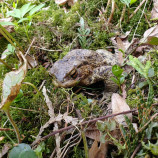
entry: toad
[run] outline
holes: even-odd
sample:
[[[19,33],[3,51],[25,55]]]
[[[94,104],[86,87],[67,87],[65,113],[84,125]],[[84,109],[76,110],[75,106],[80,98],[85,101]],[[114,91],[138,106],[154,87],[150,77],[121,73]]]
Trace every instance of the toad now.
[[[105,84],[106,90],[111,91],[116,90],[116,85],[110,78],[112,75],[111,66],[117,64],[117,60],[115,56],[115,55],[110,52],[101,49],[96,51],[83,49],[76,49],[71,51],[62,59],[57,61],[56,61],[50,70],[50,74],[54,77],[53,82],[56,87],[65,87],[63,88],[72,87],[78,85],[82,85],[87,86],[102,80],[106,83]]]

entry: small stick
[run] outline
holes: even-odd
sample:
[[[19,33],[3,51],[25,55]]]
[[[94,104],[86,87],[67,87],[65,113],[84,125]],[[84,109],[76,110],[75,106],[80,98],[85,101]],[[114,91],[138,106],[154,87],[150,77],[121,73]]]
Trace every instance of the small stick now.
[[[129,19],[130,19],[134,16],[144,3],[146,0],[143,0],[140,4],[135,10],[133,13],[133,14],[130,15]]]
[[[95,119],[86,121],[79,124],[77,125],[84,125],[90,123],[94,123],[98,121],[98,120],[102,120],[113,117],[119,115],[131,113],[137,111],[137,109],[133,109],[133,110],[126,111],[118,113],[105,116],[100,117]],[[51,136],[56,135],[54,134],[60,133],[64,131],[68,130],[72,128],[75,128],[75,126],[71,125],[70,126],[63,128],[60,129],[56,131],[54,131],[51,133],[38,140],[35,144],[32,145],[34,145],[40,142],[41,141],[42,141],[50,137]]]
[[[112,0],[112,8],[110,16],[108,22],[108,26],[111,21],[112,20],[115,9],[115,0]]]
[[[140,148],[141,146],[141,142],[136,148],[131,156],[131,158],[134,158],[136,154]]]

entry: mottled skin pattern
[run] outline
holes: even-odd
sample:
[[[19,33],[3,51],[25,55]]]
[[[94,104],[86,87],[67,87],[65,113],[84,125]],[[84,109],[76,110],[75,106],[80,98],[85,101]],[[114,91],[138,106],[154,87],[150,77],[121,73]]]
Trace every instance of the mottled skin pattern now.
[[[95,51],[83,49],[76,49],[71,51],[64,57],[64,58],[55,62],[53,66],[50,70],[50,74],[54,76],[54,78],[53,82],[55,86],[60,87],[72,87],[78,84],[81,85],[90,85],[98,81],[104,80],[106,87],[108,90],[113,89],[117,86],[109,79],[112,75],[111,69],[113,64],[114,65],[118,63],[117,62],[116,57],[112,53],[105,50],[99,50]]]

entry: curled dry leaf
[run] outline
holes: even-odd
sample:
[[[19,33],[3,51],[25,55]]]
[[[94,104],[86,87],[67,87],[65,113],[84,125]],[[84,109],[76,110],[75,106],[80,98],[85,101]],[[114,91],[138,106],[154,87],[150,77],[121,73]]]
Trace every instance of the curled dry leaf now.
[[[130,110],[130,108],[126,102],[125,99],[122,98],[119,94],[115,93],[113,93],[111,101],[112,101],[112,112],[113,114],[122,112]],[[119,115],[114,117],[115,121],[119,123],[119,124],[123,124],[126,125],[125,122],[125,120],[124,115]],[[130,113],[131,114],[126,114],[127,117],[131,120],[132,120],[132,114]]]
[[[22,52],[18,52],[18,57],[22,59],[23,60],[23,64],[18,70],[14,71],[12,71],[6,74],[3,82],[2,89],[3,89],[2,94],[2,100],[0,105],[0,109],[3,109],[4,110],[8,108],[8,107],[16,97],[18,94],[20,90],[23,79],[24,79],[27,72],[27,59],[26,61],[24,54],[23,56]]]

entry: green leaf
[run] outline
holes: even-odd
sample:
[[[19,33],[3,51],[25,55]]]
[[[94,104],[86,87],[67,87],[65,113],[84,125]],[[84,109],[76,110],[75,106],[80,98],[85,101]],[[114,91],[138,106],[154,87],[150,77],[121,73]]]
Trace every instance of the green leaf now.
[[[29,145],[23,143],[21,144],[20,144],[12,149],[9,154],[9,158],[37,158],[37,157],[35,153],[31,148]]]
[[[147,43],[153,45],[158,45],[158,38],[157,37],[153,37],[152,36],[148,37]]]
[[[105,126],[104,122],[100,121],[98,121],[97,124],[96,124],[99,131],[104,132],[105,130]]]
[[[101,143],[105,143],[105,137],[107,134],[108,133],[103,133],[105,134],[101,133],[100,140]]]
[[[112,131],[116,129],[116,122],[115,121],[112,121],[108,122],[107,126],[109,131]]]
[[[41,4],[37,6],[32,9],[29,13],[30,17],[31,16],[36,12],[45,6],[45,4]]]
[[[14,103],[16,103],[20,101],[23,96],[23,92],[20,88],[20,90],[17,96],[14,100]]]
[[[147,139],[151,139],[151,135],[153,130],[153,128],[158,127],[158,122],[151,122],[147,129],[146,130]]]
[[[148,83],[147,81],[143,81],[145,82],[140,82],[138,86],[140,89],[149,84]]]
[[[113,77],[109,78],[115,83],[118,85],[120,85],[119,81],[117,81],[119,80]]]
[[[20,19],[21,17],[21,13],[20,9],[15,9],[12,11],[7,12],[7,17],[10,16],[15,17]]]
[[[84,20],[81,16],[80,21],[81,29],[84,29]]]
[[[129,7],[130,1],[132,0],[120,0],[121,2],[125,4]]]
[[[15,49],[15,47],[10,44],[9,43],[7,47],[8,51],[9,51],[13,53],[14,53]]]
[[[130,3],[130,5],[134,4],[137,0],[131,0]]]
[[[42,153],[44,150],[45,152],[45,143],[43,141],[42,144],[41,142],[39,146],[38,144],[38,147],[34,150],[36,154],[38,157],[39,158],[43,158]]]
[[[117,77],[121,76],[121,75],[123,71],[123,69],[121,69],[118,65],[114,65],[112,68],[112,73]]]
[[[18,22],[18,24],[23,22],[24,21],[28,21],[30,19],[26,18],[21,18]]]
[[[21,18],[23,18],[23,16],[27,13],[34,7],[35,7],[35,5],[29,6],[32,4],[30,3],[23,5],[20,10],[21,10]]]
[[[132,66],[133,67],[143,76],[147,79],[148,79],[148,74],[149,70],[151,67],[151,62],[149,61],[147,61],[145,66],[140,62],[138,58],[134,57],[131,55],[129,57],[129,61],[131,61],[127,63],[127,64]]]
[[[154,70],[153,68],[149,68],[148,73],[148,77],[153,77],[155,75]]]
[[[0,23],[2,26],[9,25],[16,25],[14,23],[10,22],[0,22]]]
[[[2,53],[1,58],[1,59],[5,59],[8,55],[13,54],[15,50],[15,47],[10,44],[8,44],[7,49]]]
[[[126,77],[122,76],[118,79],[120,80],[120,84],[123,84],[125,80],[125,78]]]
[[[144,142],[142,142],[142,146],[146,149],[151,151],[152,154],[158,156],[158,142],[155,144],[150,143],[150,142],[149,140],[147,145],[146,146]]]

